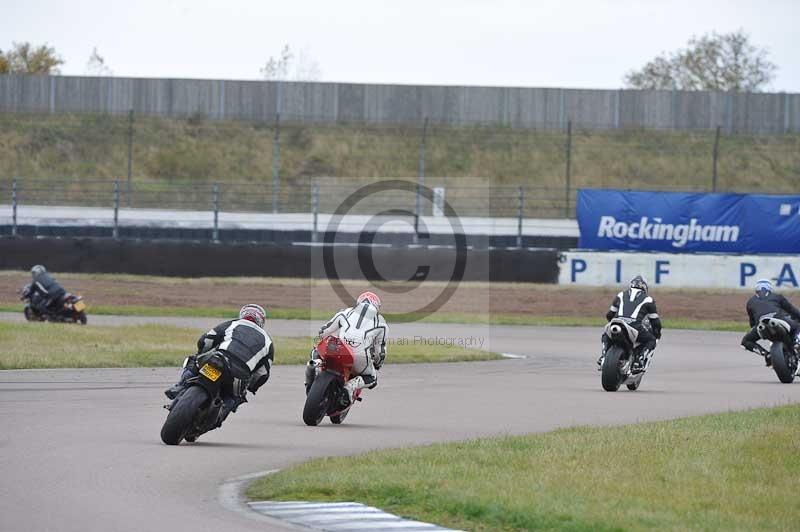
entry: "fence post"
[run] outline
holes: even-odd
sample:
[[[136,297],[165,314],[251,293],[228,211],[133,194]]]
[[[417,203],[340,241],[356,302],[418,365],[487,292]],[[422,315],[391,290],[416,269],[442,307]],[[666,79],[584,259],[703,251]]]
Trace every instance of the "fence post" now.
[[[428,117],[424,118],[420,144],[419,171],[418,180],[418,184],[416,188],[415,215],[413,243],[418,245],[418,239],[419,219],[422,214],[422,206],[421,202],[422,198],[422,189],[425,185],[425,154],[428,125]]]
[[[112,235],[114,239],[119,239],[119,219],[118,221],[120,198],[120,185],[119,180],[114,180],[114,192],[113,197],[114,213],[114,217],[113,230]]]
[[[318,222],[319,200],[319,184],[314,180],[312,187],[312,192],[311,205],[312,209],[313,221],[311,239],[314,243],[318,241]]]
[[[280,176],[280,112],[276,113],[275,128],[273,143],[273,169],[272,204],[272,213],[279,213]]]
[[[133,109],[130,109],[128,115],[128,160],[127,173],[126,196],[126,204],[129,209],[131,207],[132,177],[133,151],[134,121],[134,113]]]
[[[570,218],[570,203],[571,181],[571,157],[572,135],[572,123],[570,119],[567,123],[567,134],[565,150],[566,152],[565,187],[565,217]]]
[[[719,146],[721,130],[721,126],[717,125],[715,133],[715,137],[713,150],[712,173],[712,192],[716,192],[717,187],[718,169],[717,171],[719,151]]]
[[[12,180],[12,194],[11,198],[12,204],[12,237],[17,237],[17,206],[18,202],[17,189],[17,179],[15,176]]]
[[[523,219],[524,213],[524,190],[523,186],[519,186],[519,190],[518,194],[519,198],[518,215],[517,248],[522,248]]]
[[[214,215],[214,221],[212,238],[214,242],[218,242],[219,240],[218,215],[219,217],[219,186],[214,183],[212,191],[212,199]]]

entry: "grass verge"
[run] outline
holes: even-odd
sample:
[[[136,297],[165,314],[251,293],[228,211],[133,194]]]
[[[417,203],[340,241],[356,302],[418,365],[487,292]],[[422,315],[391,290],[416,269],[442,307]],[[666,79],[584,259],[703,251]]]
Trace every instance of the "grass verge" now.
[[[361,456],[317,459],[259,479],[248,488],[247,496],[257,500],[358,501],[404,516],[471,531],[562,530],[574,531],[667,529],[742,530],[795,530],[799,515],[796,502],[796,472],[800,466],[800,442],[797,438],[800,405],[607,428],[576,428],[535,435],[474,440],[468,442],[373,452]]]
[[[185,356],[193,352],[199,332],[194,329],[155,325],[128,327],[86,327],[68,324],[33,323],[17,324],[0,323],[0,369],[129,367],[179,366]],[[475,349],[466,349],[459,346],[406,344],[397,343],[390,346],[388,362],[392,364],[401,363],[445,362],[488,360],[501,358],[499,354]],[[312,342],[311,338],[275,337],[276,353],[275,364],[300,364],[306,362]]]
[[[413,322],[512,325],[545,326],[580,326],[599,327],[607,323],[603,317],[575,317],[541,316],[522,314],[501,314],[439,312],[428,316],[412,313],[399,314],[385,313],[388,323],[404,323]],[[88,310],[89,314],[104,315],[201,317],[218,317],[235,316],[238,312],[239,308],[205,307],[113,306],[91,306]],[[745,332],[750,329],[745,321],[711,320],[698,320],[682,318],[668,319],[664,324],[666,329],[710,330],[723,331]],[[295,319],[327,321],[330,317],[331,312],[311,310],[306,308],[269,309],[269,319]],[[0,305],[0,312],[22,312],[22,304]]]

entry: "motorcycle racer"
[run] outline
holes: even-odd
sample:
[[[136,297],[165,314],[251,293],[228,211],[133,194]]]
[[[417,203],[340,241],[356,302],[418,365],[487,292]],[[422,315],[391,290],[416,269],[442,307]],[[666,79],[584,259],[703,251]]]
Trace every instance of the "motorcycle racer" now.
[[[352,348],[354,356],[353,372],[354,376],[344,386],[351,404],[356,391],[364,388],[371,389],[377,387],[377,372],[382,366],[386,357],[386,345],[388,333],[388,327],[384,318],[380,313],[381,299],[372,292],[365,292],[358,296],[355,306],[340,310],[320,329],[319,336],[323,338],[329,335],[336,336]],[[319,356],[315,347],[311,353],[311,359],[306,368],[306,390],[308,390],[315,377],[316,366]]]
[[[197,343],[198,353],[187,358],[179,382],[164,392],[169,399],[175,399],[187,386],[187,380],[198,375],[199,369],[195,362],[196,356],[215,349],[226,355],[231,365],[236,367],[241,374],[249,375],[248,379],[236,379],[232,394],[223,398],[224,406],[219,424],[242,403],[246,401],[246,391],[254,393],[269,380],[271,366],[274,360],[274,345],[271,338],[265,331],[266,312],[261,306],[254,304],[246,304],[240,310],[238,319],[229,320],[222,323],[200,336]]]
[[[761,338],[757,326],[761,317],[771,314],[786,321],[791,327],[790,335],[794,340],[794,349],[800,353],[800,310],[789,302],[783,295],[775,293],[771,282],[766,279],[761,279],[756,282],[755,293],[748,301],[746,305],[751,330],[741,339],[741,347],[764,357],[767,366],[771,366],[770,353],[756,342]]]
[[[654,299],[648,293],[648,286],[646,280],[638,274],[630,281],[628,289],[616,295],[606,315],[607,322],[620,317],[639,333],[636,340],[637,345],[634,352],[635,358],[632,368],[634,372],[641,372],[646,368],[657,344],[657,340],[661,338],[662,326]],[[602,339],[602,352],[597,365],[600,366],[609,344],[608,338],[604,332]],[[644,324],[645,318],[649,321],[650,330]]]

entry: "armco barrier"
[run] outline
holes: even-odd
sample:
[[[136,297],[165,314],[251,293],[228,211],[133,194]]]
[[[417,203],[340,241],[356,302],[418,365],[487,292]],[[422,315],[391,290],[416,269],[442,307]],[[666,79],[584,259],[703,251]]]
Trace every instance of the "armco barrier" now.
[[[223,243],[253,243],[286,245],[298,242],[312,242],[312,232],[307,230],[242,229],[219,229],[218,240]],[[119,228],[119,237],[125,239],[152,239],[202,241],[211,241],[214,229],[208,228],[126,226]],[[45,226],[19,225],[17,229],[17,236],[28,238],[94,238],[111,237],[113,232],[112,227],[84,225]],[[339,232],[336,237],[336,243],[355,243],[367,239],[377,244],[386,244],[394,246],[406,246],[413,243],[413,233],[401,233]],[[578,238],[573,236],[522,235],[522,247],[552,248],[564,250],[577,248]],[[467,235],[468,244],[474,247],[515,247],[517,242],[516,235]],[[424,237],[424,243],[428,245],[453,245],[453,235],[431,234]],[[13,235],[12,225],[0,225],[0,237]],[[317,234],[318,241],[324,241],[325,233]]]
[[[559,284],[572,285],[607,286],[623,284],[636,275],[644,275],[651,286],[713,288],[751,288],[761,278],[770,279],[778,288],[800,288],[800,255],[773,256],[696,254],[636,253],[585,252],[575,251],[562,253],[560,259]]]
[[[55,272],[120,273],[173,276],[259,276],[328,278],[330,272],[326,271],[323,246],[262,244],[217,244],[198,242],[97,239],[21,238],[0,238],[0,269],[26,269],[39,262]],[[368,246],[333,246],[336,274],[343,279],[375,279],[373,275],[364,276],[364,263],[373,262],[381,278],[393,281],[410,279],[418,271],[425,271],[427,280],[445,281],[450,280],[456,258],[455,248]],[[530,249],[510,250],[469,248],[467,252],[463,280],[485,281],[556,283],[558,278],[558,251],[546,249]]]

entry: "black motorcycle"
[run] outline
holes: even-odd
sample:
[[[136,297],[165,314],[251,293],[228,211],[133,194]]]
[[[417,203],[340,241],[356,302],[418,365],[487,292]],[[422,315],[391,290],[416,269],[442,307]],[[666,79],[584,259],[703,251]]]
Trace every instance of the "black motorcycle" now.
[[[250,373],[222,352],[214,351],[208,353],[187,358],[187,364],[195,364],[198,369],[197,375],[188,379],[185,387],[171,403],[165,407],[170,411],[161,430],[161,438],[164,443],[170,445],[178,445],[183,440],[194,442],[201,435],[209,431],[220,427],[225,418],[223,397],[238,396],[243,397],[246,392],[245,388]]]
[[[40,305],[33,304],[35,298],[41,297],[39,294],[32,291],[32,285],[28,284],[22,289],[20,299],[25,302],[23,310],[26,321],[45,321],[67,323],[79,323],[85,325],[88,320],[86,312],[86,304],[83,300],[82,296],[68,293],[59,302],[52,306],[45,308],[43,312]]]
[[[761,353],[770,357],[772,366],[779,379],[783,383],[792,383],[796,375],[800,358],[794,347],[795,342],[791,335],[791,326],[784,320],[774,314],[770,314],[761,317],[757,326],[757,330],[761,338],[771,342],[771,347],[768,353]]]
[[[627,318],[614,318],[605,326],[605,333],[609,340],[608,346],[600,361],[601,381],[603,389],[610,392],[616,392],[623,383],[628,389],[633,391],[637,390],[647,369],[649,362],[639,372],[634,372],[632,367],[635,358],[634,350],[639,332],[629,324],[631,320]]]

